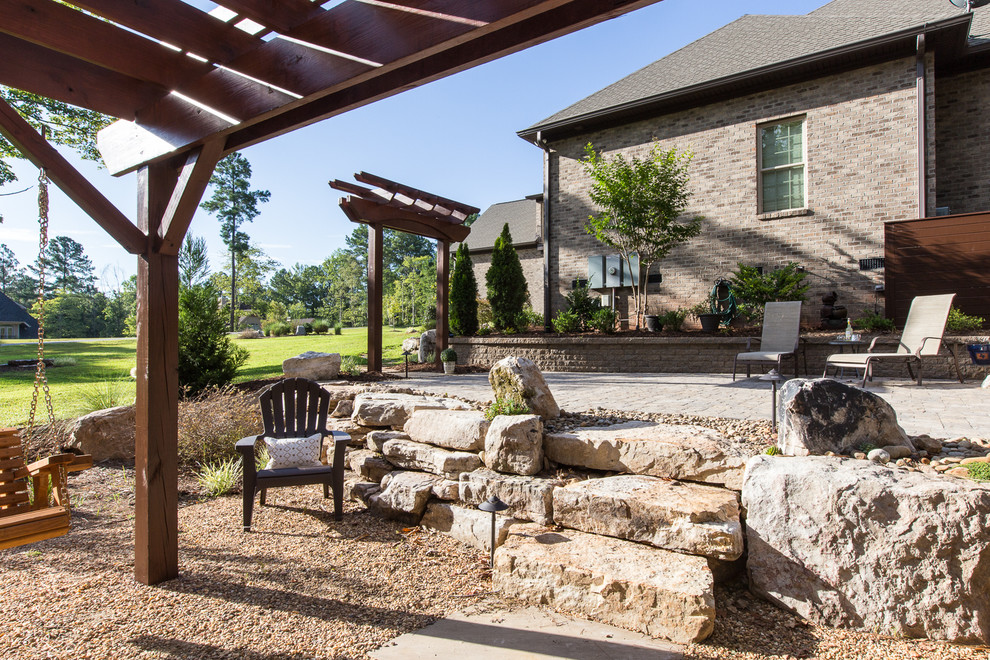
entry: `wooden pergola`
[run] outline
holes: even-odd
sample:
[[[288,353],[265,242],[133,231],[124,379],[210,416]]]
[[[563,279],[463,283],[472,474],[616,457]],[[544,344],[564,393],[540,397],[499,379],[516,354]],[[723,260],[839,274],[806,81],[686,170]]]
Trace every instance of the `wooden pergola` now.
[[[178,251],[217,161],[229,153],[451,74],[652,3],[658,0],[247,0],[221,0],[210,15],[180,0],[70,0],[72,6],[51,0],[0,0],[0,83],[120,118],[97,136],[104,162],[113,175],[137,171],[137,218],[133,223],[65,160],[12,108],[0,102],[0,131],[127,251],[138,256],[137,341],[135,577],[147,585],[177,577]]]
[[[357,181],[376,187],[372,189],[339,180],[329,181],[332,188],[351,194],[338,202],[341,208],[350,221],[369,225],[368,246],[368,371],[382,371],[383,273],[383,229],[388,228],[437,240],[436,269],[437,273],[436,340],[435,364],[440,367],[440,352],[448,346],[448,331],[449,243],[465,241],[471,230],[463,223],[469,215],[480,212],[480,209],[364,172],[353,175]]]

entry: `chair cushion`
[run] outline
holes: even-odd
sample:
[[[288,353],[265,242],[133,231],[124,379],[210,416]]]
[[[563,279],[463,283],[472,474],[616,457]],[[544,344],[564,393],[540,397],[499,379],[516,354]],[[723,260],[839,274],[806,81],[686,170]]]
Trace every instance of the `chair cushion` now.
[[[270,459],[264,470],[304,467],[318,467],[322,466],[320,459],[322,444],[322,433],[316,433],[310,436],[299,438],[279,438],[265,437],[264,440],[268,448]]]

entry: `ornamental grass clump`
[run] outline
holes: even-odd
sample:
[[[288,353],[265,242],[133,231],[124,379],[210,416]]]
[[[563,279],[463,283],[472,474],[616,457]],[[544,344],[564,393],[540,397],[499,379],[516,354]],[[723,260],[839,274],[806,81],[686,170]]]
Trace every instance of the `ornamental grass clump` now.
[[[531,413],[531,409],[526,403],[515,397],[497,397],[493,403],[488,406],[485,412],[485,417],[489,421],[500,415],[523,415]]]
[[[208,496],[215,497],[222,496],[234,490],[242,478],[242,470],[239,459],[233,458],[204,465],[197,474],[197,481]]]
[[[220,389],[209,389],[196,396],[179,402],[178,425],[178,454],[180,465],[188,469],[238,458],[235,448],[236,442],[245,437],[259,434],[264,430],[261,415],[255,396],[241,393],[229,387]]]

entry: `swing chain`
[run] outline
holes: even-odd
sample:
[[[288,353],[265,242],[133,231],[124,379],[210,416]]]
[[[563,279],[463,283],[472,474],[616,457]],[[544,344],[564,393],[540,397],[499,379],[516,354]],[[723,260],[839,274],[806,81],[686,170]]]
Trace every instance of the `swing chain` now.
[[[37,360],[33,394],[26,435],[30,437],[33,431],[39,392],[39,388],[43,388],[49,422],[52,427],[55,423],[55,419],[44,359],[45,318],[44,314],[45,270],[45,252],[48,242],[48,214],[49,210],[48,179],[45,169],[41,168],[39,174],[39,191],[38,195],[40,235],[39,242],[39,258],[38,273],[39,277],[38,300],[38,339]]]

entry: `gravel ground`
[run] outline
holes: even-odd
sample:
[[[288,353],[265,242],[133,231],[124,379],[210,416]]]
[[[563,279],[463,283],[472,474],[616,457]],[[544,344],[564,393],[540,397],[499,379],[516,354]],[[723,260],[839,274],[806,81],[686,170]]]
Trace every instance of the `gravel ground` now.
[[[0,552],[0,657],[78,658],[341,658],[362,658],[391,639],[454,611],[491,612],[519,605],[492,594],[486,556],[439,534],[378,519],[357,504],[346,502],[343,522],[333,522],[330,504],[314,486],[269,491],[270,506],[256,508],[253,534],[240,532],[240,495],[202,500],[193,480],[180,480],[179,541],[180,578],[156,587],[144,587],[133,580],[133,465],[102,465],[69,477],[74,506],[72,530],[66,536]],[[689,660],[822,658],[827,660],[990,659],[990,650],[818,627],[755,597],[739,584],[716,589],[717,618],[713,637],[684,651]],[[772,441],[768,423],[652,414],[642,418],[671,423],[699,423],[716,429],[756,453]],[[600,409],[587,414],[571,414],[554,423],[561,429],[620,421],[630,416]]]

